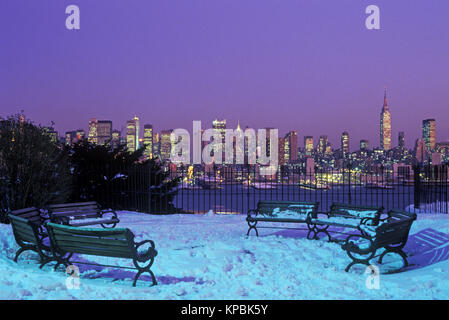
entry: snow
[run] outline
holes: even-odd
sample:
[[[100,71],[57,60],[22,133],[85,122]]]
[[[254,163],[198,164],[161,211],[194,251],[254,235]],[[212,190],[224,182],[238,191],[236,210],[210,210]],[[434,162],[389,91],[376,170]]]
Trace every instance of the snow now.
[[[119,212],[120,228],[129,227],[136,236],[136,241],[150,239],[155,241],[158,255],[152,268],[160,285],[150,287],[150,278],[145,276],[138,280],[137,287],[132,287],[132,280],[136,271],[86,265],[80,265],[80,289],[68,289],[66,285],[67,276],[62,268],[54,272],[52,264],[39,270],[36,253],[26,252],[20,256],[18,263],[12,262],[18,246],[15,242],[10,225],[0,225],[0,299],[449,299],[449,216],[441,214],[420,214],[414,224],[405,251],[410,255],[409,260],[411,267],[400,273],[380,275],[380,289],[368,289],[366,283],[369,275],[365,274],[365,267],[353,268],[348,274],[344,270],[350,260],[339,244],[318,240],[306,240],[307,229],[304,224],[298,225],[302,230],[280,229],[259,229],[260,237],[252,236],[246,237],[247,226],[244,215],[163,215],[159,216],[130,212]],[[128,260],[93,256],[79,256],[74,259],[97,263],[132,266],[132,262]],[[282,226],[292,227],[291,223]]]

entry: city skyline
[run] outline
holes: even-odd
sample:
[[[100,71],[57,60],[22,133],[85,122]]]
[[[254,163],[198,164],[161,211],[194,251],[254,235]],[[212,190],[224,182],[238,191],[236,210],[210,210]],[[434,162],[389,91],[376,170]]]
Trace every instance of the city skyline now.
[[[442,40],[449,32],[446,26],[449,14],[443,4],[418,1],[414,3],[377,1],[381,11],[381,30],[367,30],[364,25],[366,4],[343,0],[336,3],[315,3],[311,1],[286,1],[278,4],[262,1],[237,2],[176,1],[172,3],[137,1],[125,7],[120,1],[98,1],[94,3],[80,0],[78,4],[82,13],[82,28],[72,32],[65,29],[65,4],[35,3],[24,1],[3,1],[0,5],[0,23],[7,32],[5,36],[5,50],[0,51],[0,59],[5,62],[0,81],[1,117],[24,110],[27,117],[46,126],[55,121],[55,129],[60,132],[84,128],[90,118],[107,119],[114,123],[114,129],[124,129],[126,120],[137,114],[142,124],[152,123],[157,131],[173,128],[190,128],[193,119],[209,124],[216,118],[226,118],[229,125],[238,124],[255,128],[275,127],[284,133],[294,129],[300,137],[327,135],[332,146],[339,146],[341,132],[348,131],[350,138],[350,150],[356,150],[361,139],[368,139],[372,148],[378,146],[379,110],[382,104],[381,91],[386,85],[392,121],[392,146],[396,145],[399,132],[405,132],[405,145],[412,149],[416,139],[420,137],[422,119],[437,119],[437,141],[449,141],[449,93],[445,85],[449,82],[449,43]],[[103,19],[106,11],[109,19]]]
[[[322,147],[322,139],[326,139],[324,149],[329,145],[333,150],[342,149],[346,149],[345,153],[363,149],[361,146],[362,142],[368,148],[372,149],[379,148],[387,151],[398,146],[410,149],[415,148],[418,140],[423,139],[427,139],[426,146],[429,150],[434,149],[436,144],[440,142],[449,142],[444,140],[439,140],[436,134],[437,130],[436,119],[426,119],[422,120],[420,129],[422,134],[415,138],[413,143],[409,146],[405,143],[406,132],[400,130],[395,138],[391,135],[393,124],[392,126],[387,97],[387,90],[385,87],[384,96],[384,102],[381,111],[379,136],[381,141],[378,146],[370,140],[363,138],[355,141],[351,138],[351,134],[346,130],[333,139],[339,139],[338,143],[333,144],[330,142],[327,134],[322,134],[317,137],[305,134],[303,135],[304,141],[303,145],[296,145],[301,149],[306,149],[308,144],[309,152],[313,149],[319,153],[323,153],[320,149]],[[137,127],[134,123],[134,132],[138,132],[134,144],[138,145],[139,141],[143,141],[142,129],[138,130],[139,126],[140,118],[134,115],[133,120],[125,120],[126,126],[121,125],[120,131],[117,126],[113,126],[111,120],[100,120],[96,118],[89,119],[89,130],[92,122],[106,123],[110,124],[110,128],[111,138],[113,131],[120,132],[122,137],[126,140],[128,135],[129,125],[137,120]],[[240,120],[238,120],[235,126],[228,123],[226,118],[221,119],[215,118],[209,125],[202,122],[202,129],[208,128],[225,129],[236,129],[240,128]],[[152,134],[158,132],[160,133],[170,131],[178,128],[160,128],[156,131],[154,123],[142,122],[145,126],[150,126]],[[283,139],[287,137],[293,132],[299,137],[297,130],[291,129],[285,132],[279,131],[279,137]],[[79,128],[75,130],[73,128],[65,132],[66,134],[85,129]],[[386,135],[387,135],[387,145],[381,145]],[[192,127],[188,128],[182,128],[192,133]],[[217,125],[217,123],[224,122],[223,127]],[[266,129],[271,127],[257,128],[255,129]],[[60,138],[65,137],[59,133]],[[387,112],[387,118],[383,115]],[[387,121],[386,129],[384,122]],[[428,128],[431,123],[432,129]],[[131,150],[136,150],[132,146]],[[224,132],[222,134],[224,141]]]

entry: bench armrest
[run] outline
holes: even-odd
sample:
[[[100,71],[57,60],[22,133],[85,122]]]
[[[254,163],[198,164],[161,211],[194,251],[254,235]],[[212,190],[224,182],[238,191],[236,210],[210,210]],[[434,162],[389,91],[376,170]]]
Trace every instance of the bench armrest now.
[[[369,221],[373,221],[377,218],[375,217],[365,217],[361,218],[361,220],[360,224],[362,225],[366,225]]]
[[[331,217],[331,214],[327,212],[318,211],[314,213],[317,215],[315,216],[319,217],[319,215],[324,215],[326,219],[327,218]],[[312,214],[312,212],[309,213]]]
[[[364,254],[372,252],[374,248],[374,242],[372,238],[368,236],[364,235],[349,235],[342,246],[342,249],[349,252],[352,252],[360,254]],[[364,239],[369,241],[369,246],[366,248],[360,248],[357,244],[350,240],[353,238]]]
[[[248,217],[252,216],[251,215],[251,213],[254,213],[257,217],[258,213],[258,210],[256,209],[250,209],[249,211],[248,209],[247,216]]]
[[[136,243],[134,243],[135,247],[137,248],[147,243],[150,243],[153,248],[155,247],[155,245],[154,241],[150,240],[146,240]]]
[[[101,218],[102,217],[103,217],[104,214],[111,213],[113,214],[113,217],[118,219],[116,211],[109,209],[107,210],[101,210],[99,214]]]

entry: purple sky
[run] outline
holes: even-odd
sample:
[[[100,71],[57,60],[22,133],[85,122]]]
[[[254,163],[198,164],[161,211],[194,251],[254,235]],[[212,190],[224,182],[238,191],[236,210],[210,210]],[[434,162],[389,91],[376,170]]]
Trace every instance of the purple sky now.
[[[120,129],[137,113],[143,123],[152,123],[156,130],[181,127],[191,130],[193,120],[203,120],[203,128],[208,128],[215,117],[227,119],[231,127],[237,122],[254,128],[277,127],[283,135],[290,128],[298,131],[302,147],[302,136],[327,134],[333,146],[338,147],[340,134],[345,130],[349,131],[352,149],[357,148],[359,139],[368,138],[372,147],[379,145],[379,115],[382,107],[384,86],[388,86],[388,97],[392,118],[393,145],[397,144],[397,131],[406,131],[406,144],[410,147],[421,133],[421,120],[428,118],[437,119],[437,141],[449,140],[449,2],[441,0],[390,1],[372,0],[305,1],[301,0],[94,0],[0,0],[0,116],[5,116],[23,109],[28,118],[45,125],[54,120],[61,135],[68,130],[87,127],[90,117],[112,120],[115,128]],[[81,12],[81,31],[70,31],[65,28],[65,7],[70,4],[79,5]],[[381,8],[381,31],[370,31],[365,28],[365,8],[372,3]]]

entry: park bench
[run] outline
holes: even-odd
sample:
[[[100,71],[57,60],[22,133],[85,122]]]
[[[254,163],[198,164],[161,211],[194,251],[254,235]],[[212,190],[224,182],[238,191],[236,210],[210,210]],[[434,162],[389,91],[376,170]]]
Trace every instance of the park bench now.
[[[52,204],[47,207],[48,212],[51,222],[74,226],[88,226],[100,224],[103,228],[114,228],[120,221],[117,216],[117,213],[113,210],[103,210],[99,204],[93,200],[89,202],[70,203],[60,204]]]
[[[246,218],[249,228],[247,234],[248,236],[251,230],[255,230],[257,237],[258,235],[257,225],[259,222],[282,223],[307,223],[309,230],[307,238],[314,231],[313,226],[308,223],[311,218],[316,218],[316,214],[319,203],[315,202],[280,201],[259,201],[256,209],[249,210]],[[261,228],[268,228],[266,227],[258,227]]]
[[[310,219],[310,223],[314,233],[314,238],[317,238],[317,235],[322,232],[328,236],[330,242],[332,239],[328,231],[329,226],[355,229],[364,235],[364,230],[360,226],[378,226],[383,211],[383,207],[367,206],[338,203],[333,203],[328,213],[318,212],[316,216]]]
[[[403,249],[408,239],[408,237],[413,221],[417,218],[416,214],[411,213],[404,211],[395,209],[388,212],[388,217],[382,220],[378,226],[371,226],[365,225],[361,228],[365,230],[364,235],[350,235],[342,245],[342,249],[346,251],[352,262],[346,267],[345,271],[348,272],[353,265],[358,264],[370,265],[370,260],[374,258],[378,249],[385,249],[379,257],[378,262],[382,264],[384,256],[389,253],[397,253],[403,260],[404,264],[404,268],[408,266],[407,256],[402,249]]]
[[[15,256],[14,261],[17,262],[19,255],[25,251],[31,250],[38,254],[42,262],[47,262],[50,256],[44,252],[50,252],[49,245],[44,243],[44,239],[49,237],[42,227],[45,220],[41,215],[41,212],[36,208],[32,207],[13,211],[8,215],[16,242],[20,247]]]
[[[157,284],[156,279],[153,273],[150,269],[157,254],[153,240],[145,240],[138,243],[134,242],[134,235],[129,229],[125,228],[109,229],[76,227],[52,223],[48,222],[46,225],[49,235],[53,257],[51,261],[56,261],[55,270],[62,264],[67,267],[72,264],[76,263],[108,267],[114,267],[126,269],[137,269],[138,271],[134,279],[133,286],[135,286],[138,279],[142,273],[147,272],[151,275],[153,285]],[[135,268],[120,266],[97,264],[85,262],[69,261],[74,253],[78,254],[119,258],[132,259]],[[147,244],[151,245],[145,250],[139,250],[142,246]]]

